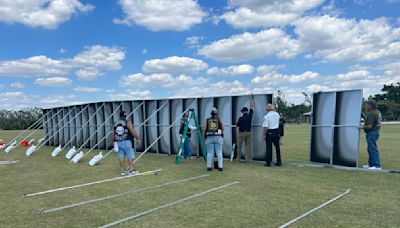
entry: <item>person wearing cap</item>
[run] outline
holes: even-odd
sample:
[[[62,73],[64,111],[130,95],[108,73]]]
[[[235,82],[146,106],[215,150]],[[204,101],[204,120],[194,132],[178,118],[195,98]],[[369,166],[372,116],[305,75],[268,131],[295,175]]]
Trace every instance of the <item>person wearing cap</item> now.
[[[121,175],[125,175],[127,171],[130,175],[139,173],[134,169],[133,164],[133,159],[135,158],[133,138],[137,140],[138,144],[142,143],[141,142],[133,126],[132,121],[127,120],[126,111],[120,111],[120,119],[114,125],[112,132],[112,137],[114,145],[114,149],[118,154],[119,161],[121,173]],[[128,159],[128,170],[126,170],[125,165],[125,155]]]
[[[270,167],[272,162],[272,144],[274,145],[276,153],[276,158],[277,160],[275,164],[276,166],[280,166],[282,165],[281,160],[281,155],[279,139],[279,121],[280,117],[278,113],[275,111],[274,106],[270,103],[268,103],[266,107],[268,112],[264,117],[264,121],[262,125],[264,129],[264,138],[266,141],[266,162],[265,166],[266,166]]]
[[[382,117],[380,112],[377,108],[377,103],[373,100],[369,100],[364,103],[364,109],[365,111],[364,116],[365,118],[364,125],[359,128],[364,130],[366,137],[367,145],[367,149],[369,157],[368,161],[368,165],[364,165],[363,168],[367,168],[373,170],[381,170],[380,158],[379,153],[376,142],[379,138],[379,134]]]
[[[211,117],[206,120],[204,128],[205,130],[205,140],[207,147],[207,171],[212,171],[211,166],[214,155],[214,151],[217,155],[218,163],[218,167],[219,171],[223,171],[223,156],[222,154],[223,138],[224,123],[218,116],[218,112],[216,108],[214,107],[211,112]]]
[[[237,160],[239,163],[241,158],[242,152],[242,147],[244,142],[245,146],[245,150],[244,152],[245,156],[245,160],[247,163],[250,159],[251,145],[251,125],[253,113],[254,106],[254,102],[253,98],[251,98],[250,103],[250,112],[247,107],[243,107],[241,110],[242,116],[238,119],[237,124],[236,124],[239,129],[239,134],[237,142],[238,147],[237,154]]]

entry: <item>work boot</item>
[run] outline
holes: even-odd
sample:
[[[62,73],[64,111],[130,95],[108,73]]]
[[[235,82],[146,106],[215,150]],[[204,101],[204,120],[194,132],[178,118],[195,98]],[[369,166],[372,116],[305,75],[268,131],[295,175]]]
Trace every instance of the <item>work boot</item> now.
[[[212,171],[212,169],[207,167],[207,171]]]
[[[222,172],[223,170],[223,168],[219,168],[219,171]]]

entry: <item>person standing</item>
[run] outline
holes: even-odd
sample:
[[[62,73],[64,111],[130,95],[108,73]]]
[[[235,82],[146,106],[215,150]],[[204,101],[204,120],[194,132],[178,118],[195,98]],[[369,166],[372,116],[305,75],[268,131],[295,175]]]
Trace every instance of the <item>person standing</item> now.
[[[286,125],[287,128],[286,121],[283,116],[282,113],[279,113],[280,117],[279,122],[279,132],[280,140],[280,144],[282,144],[284,133],[284,129]]]
[[[274,106],[270,103],[268,103],[266,107],[268,112],[264,117],[263,127],[264,129],[264,138],[266,141],[266,162],[265,166],[271,167],[272,157],[272,144],[274,145],[276,153],[276,158],[277,160],[275,164],[277,166],[281,166],[282,164],[281,159],[281,155],[279,139],[279,121],[280,117],[278,113],[275,111]]]
[[[243,107],[241,110],[242,116],[238,119],[237,124],[236,124],[239,129],[239,134],[237,144],[238,148],[237,153],[237,160],[239,163],[241,158],[242,152],[242,147],[244,142],[245,146],[245,161],[249,163],[250,157],[251,147],[251,125],[253,113],[254,106],[254,102],[253,97],[251,97],[250,104],[250,112],[247,107]]]
[[[128,159],[128,174],[132,175],[138,173],[138,171],[134,169],[133,164],[133,160],[135,157],[135,152],[133,146],[134,144],[132,139],[136,139],[139,145],[141,143],[131,121],[127,119],[126,112],[121,110],[120,115],[120,120],[114,124],[112,131],[112,137],[114,144],[114,149],[118,154],[119,161],[121,173],[121,175],[126,175],[125,160],[125,155]]]
[[[377,103],[373,100],[368,100],[364,105],[365,115],[364,125],[359,128],[364,130],[366,137],[367,145],[367,149],[369,157],[368,161],[368,165],[364,165],[363,168],[367,168],[373,170],[381,170],[380,157],[376,142],[379,138],[379,134],[382,117],[380,112],[377,108]]]
[[[212,171],[211,166],[214,155],[214,151],[217,155],[218,163],[218,167],[219,171],[223,171],[223,157],[222,153],[223,137],[224,124],[222,120],[219,119],[217,109],[214,107],[211,112],[211,117],[207,119],[204,127],[205,131],[205,139],[207,147],[207,171]]]
[[[190,121],[189,124],[186,136],[185,137],[184,145],[183,149],[184,159],[188,159],[192,158],[191,142],[190,137],[191,139],[191,130],[196,130],[196,127],[190,124]],[[182,137],[184,130],[185,125],[187,118],[187,113],[185,113],[182,118],[180,127],[179,132],[179,133],[181,136]]]

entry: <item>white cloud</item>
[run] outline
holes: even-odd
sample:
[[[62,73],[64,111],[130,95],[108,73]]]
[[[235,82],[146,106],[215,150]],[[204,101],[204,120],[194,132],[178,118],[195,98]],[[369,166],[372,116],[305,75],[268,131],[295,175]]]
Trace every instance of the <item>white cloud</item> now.
[[[3,92],[5,93],[0,93],[0,109],[16,110],[25,108],[29,106],[33,102],[33,98],[29,96],[22,92]]]
[[[148,53],[148,50],[146,48],[142,50],[142,54],[144,55]]]
[[[108,70],[117,70],[121,68],[120,62],[125,58],[125,51],[118,47],[110,47],[99,45],[92,46],[89,46],[72,58],[61,59],[57,60],[41,55],[22,59],[0,61],[0,76],[38,77],[57,76],[66,75],[72,70],[76,70],[75,75],[81,79],[93,79],[102,75],[101,71]]]
[[[8,24],[20,23],[32,27],[42,27],[48,29],[55,29],[61,24],[69,20],[73,14],[89,12],[93,10],[95,6],[88,4],[83,4],[78,0],[20,0],[16,1],[0,1],[0,20]]]
[[[146,99],[150,99],[152,98],[151,93],[149,90],[127,90],[123,93],[118,93],[112,92],[108,94],[108,98],[112,100],[135,100]]]
[[[190,48],[196,48],[200,47],[200,41],[204,39],[204,37],[202,36],[190,36],[192,37],[188,37],[186,38],[186,42],[185,44]]]
[[[206,86],[196,86],[181,88],[175,91],[175,93],[172,97],[196,97],[207,96],[205,97],[213,96],[232,95],[249,94],[251,90],[240,82],[241,81],[236,80],[232,82],[221,81],[212,83],[211,83]]]
[[[44,97],[39,100],[39,103],[41,103],[43,107],[47,108],[50,107],[66,105],[70,105],[78,103],[79,102],[74,102],[70,100],[76,98],[74,95],[49,95],[45,97]]]
[[[25,88],[25,85],[21,83],[17,82],[15,82],[11,84],[11,87],[20,89]]]
[[[244,64],[240,65],[234,65],[224,68],[213,67],[208,69],[207,72],[207,74],[211,75],[215,75],[230,76],[245,75],[250,74],[254,72],[254,67],[251,65],[247,64]]]
[[[61,48],[57,51],[61,54],[64,54],[68,52],[66,51],[68,50]]]
[[[61,87],[68,86],[73,81],[68,78],[64,77],[50,77],[48,78],[40,78],[36,79],[34,83],[41,86],[50,86]]]
[[[102,89],[101,88],[91,87],[77,87],[73,89],[75,90],[74,91],[78,92],[87,93],[97,93],[102,91]]]
[[[41,76],[58,75],[62,75],[67,73],[70,67],[64,64],[64,62],[60,60],[54,60],[45,56],[41,55],[39,56],[35,56],[24,59],[12,60],[4,61],[0,61],[0,75],[7,76],[20,76],[24,77],[33,76]]]
[[[347,80],[362,79],[368,77],[370,74],[370,72],[366,70],[358,70],[354,71],[351,71],[347,73],[343,74],[339,74],[338,73],[337,78],[343,80]]]
[[[76,71],[75,74],[79,79],[85,80],[89,80],[94,79],[100,76],[101,74],[98,69],[89,67],[87,68],[83,68]]]
[[[307,91],[312,92],[327,91],[331,90],[332,89],[327,86],[325,86],[318,84],[312,84],[306,87]]]
[[[174,74],[191,73],[195,73],[199,71],[207,69],[208,65],[201,60],[185,57],[172,56],[162,59],[157,59],[147,60],[142,67],[143,71],[150,73],[165,73]]]
[[[219,18],[223,19],[228,24],[236,28],[262,27],[271,26],[282,26],[290,23],[300,16],[305,12],[318,6],[324,2],[323,0],[230,0],[228,3],[230,8],[234,10],[225,13]]]
[[[117,70],[121,68],[120,62],[125,58],[125,52],[121,48],[117,47],[111,47],[100,45],[95,45],[93,46],[89,46],[85,47],[85,50],[77,54],[70,62],[74,65],[85,68],[90,67],[112,70]]]
[[[301,48],[299,42],[291,38],[282,30],[278,28],[271,28],[273,29],[264,30],[257,33],[250,33],[246,32],[238,35],[234,35],[226,39],[219,40],[207,45],[206,45],[199,49],[198,53],[214,60],[226,62],[239,62],[258,59],[268,56],[276,55],[279,58],[287,59],[293,57],[299,53]]]
[[[165,0],[161,1],[155,0],[120,0],[119,2],[126,17],[122,19],[114,19],[114,23],[120,23],[129,25],[133,25],[133,24],[145,27],[151,31],[182,31],[190,29],[194,25],[202,23],[204,17],[207,15],[201,8],[195,0],[182,0],[178,1],[172,0]]]
[[[283,69],[286,67],[283,65],[261,65],[257,67],[257,72],[260,74],[274,73],[278,71],[279,70]]]
[[[134,74],[122,77],[119,82],[119,85],[123,87],[131,86],[150,87],[159,87],[168,88],[181,87],[197,85],[204,85],[208,80],[202,77],[199,77],[195,79],[189,76],[182,74],[176,77],[174,77],[169,74],[165,73],[147,75],[140,73],[136,73],[138,74]]]
[[[336,61],[371,61],[386,58],[391,58],[400,57],[400,28],[393,28],[385,18],[380,18],[372,20],[365,19],[361,20],[338,18],[326,15],[324,16],[314,16],[304,17],[298,20],[294,23],[295,27],[295,32],[298,36],[299,41],[304,49],[311,51],[313,57],[321,58],[325,60]]]
[[[315,72],[307,71],[302,74],[298,75],[288,75],[277,73],[268,73],[264,75],[255,77],[251,80],[251,84],[254,85],[274,85],[292,83],[297,83],[314,80],[319,77],[319,74]]]

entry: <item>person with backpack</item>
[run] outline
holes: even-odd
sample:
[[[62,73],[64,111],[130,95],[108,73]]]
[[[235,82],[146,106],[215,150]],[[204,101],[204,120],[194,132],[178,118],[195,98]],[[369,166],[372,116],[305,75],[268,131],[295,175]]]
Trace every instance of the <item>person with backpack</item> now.
[[[121,175],[125,175],[127,171],[131,175],[139,173],[139,171],[135,170],[133,166],[133,159],[135,158],[134,143],[133,143],[135,138],[139,145],[141,142],[133,126],[132,121],[127,120],[127,116],[125,111],[120,111],[120,120],[115,123],[112,132],[112,137],[114,144],[114,151],[118,153],[119,163],[120,165]],[[128,159],[128,171],[125,167],[125,155]]]
[[[191,141],[190,142],[191,134],[191,130],[196,130],[196,127],[190,124],[190,121],[189,124],[187,132],[185,136],[185,138],[183,150],[184,159],[190,159],[192,158]],[[187,119],[187,113],[185,113],[182,118],[179,131],[180,136],[182,137],[183,135],[184,130],[186,121]]]
[[[207,119],[204,127],[205,131],[205,139],[207,147],[207,171],[212,171],[211,166],[214,155],[214,151],[217,155],[218,163],[218,167],[219,171],[223,171],[223,157],[222,153],[223,137],[224,124],[222,120],[219,119],[218,114],[217,108],[214,107],[211,112],[211,117]]]

